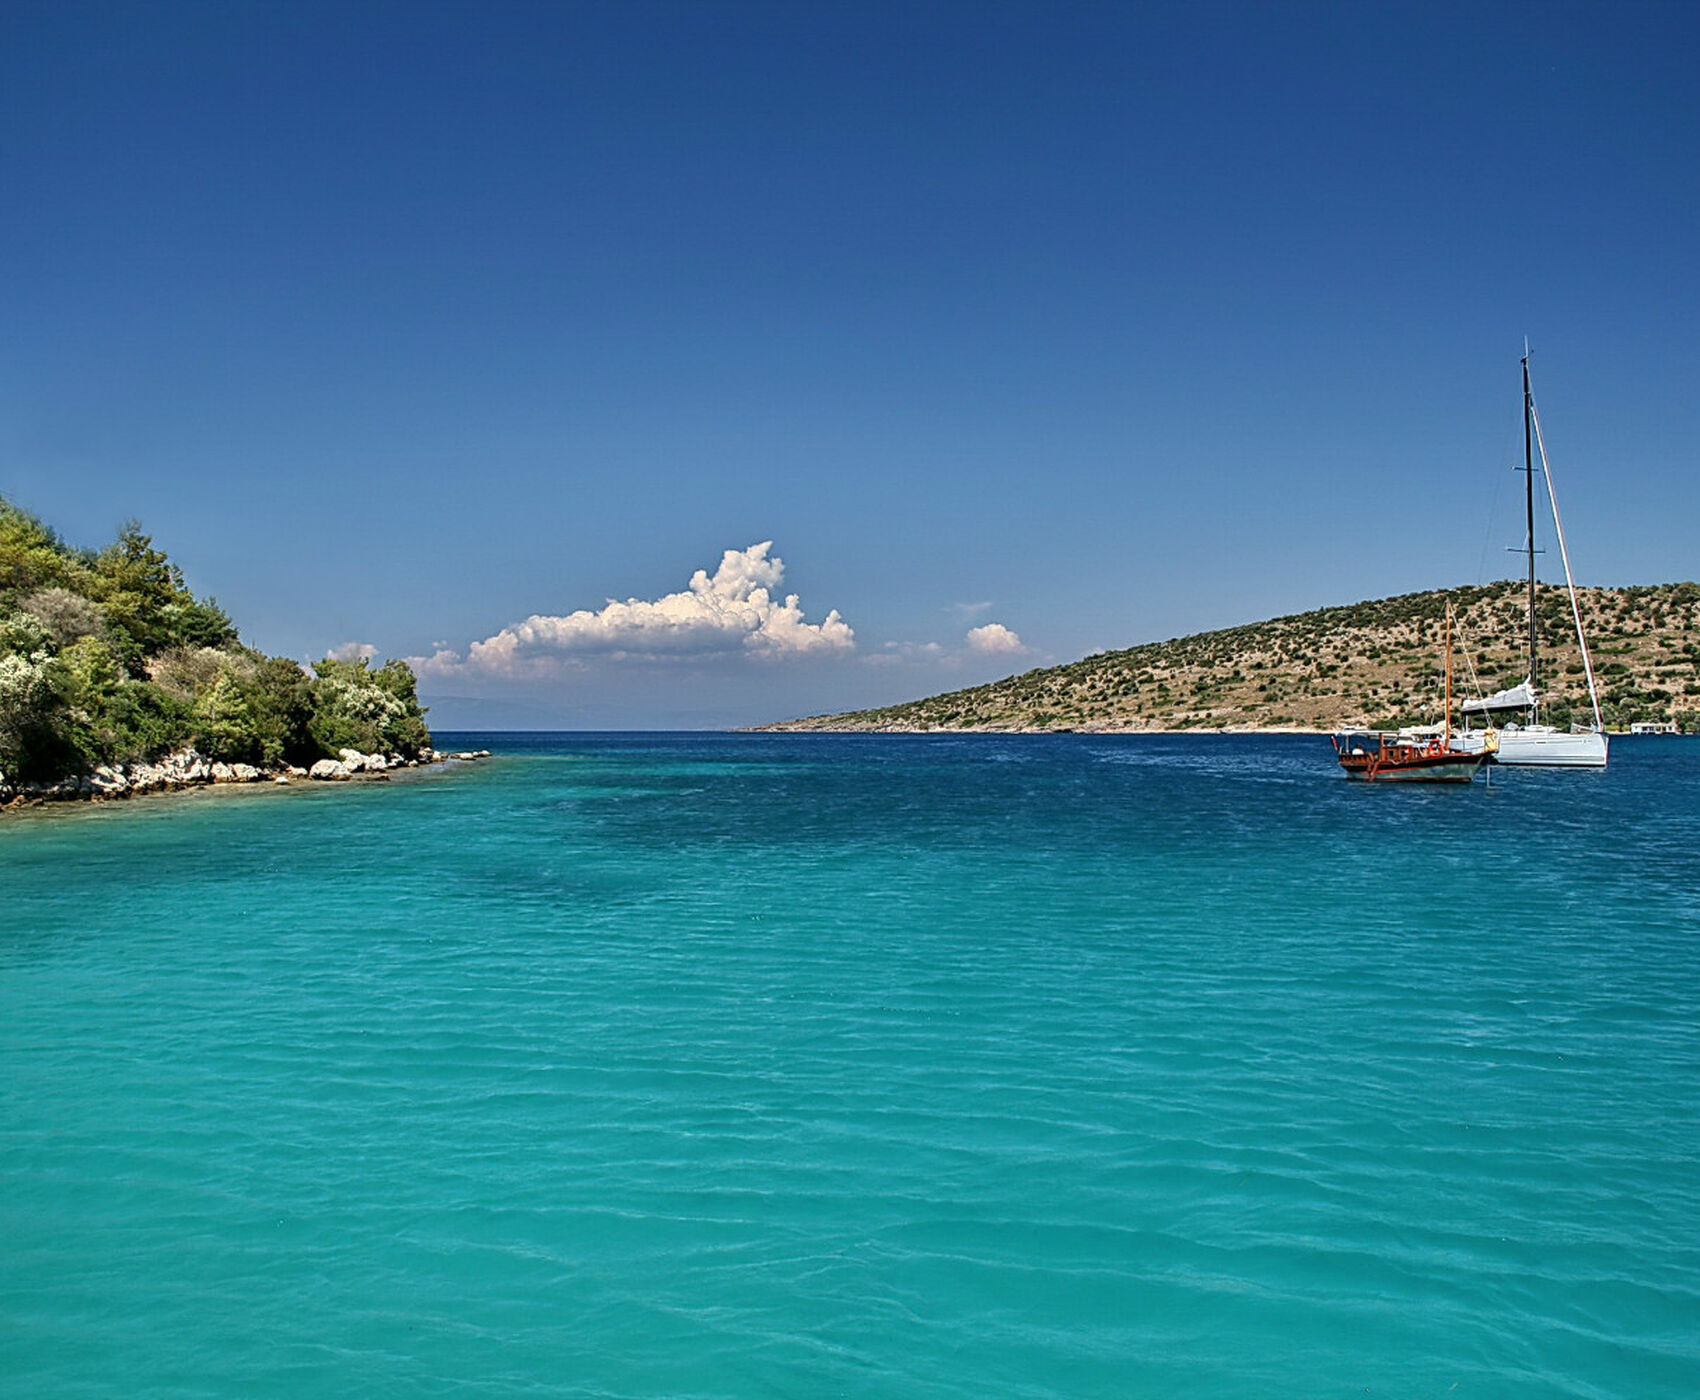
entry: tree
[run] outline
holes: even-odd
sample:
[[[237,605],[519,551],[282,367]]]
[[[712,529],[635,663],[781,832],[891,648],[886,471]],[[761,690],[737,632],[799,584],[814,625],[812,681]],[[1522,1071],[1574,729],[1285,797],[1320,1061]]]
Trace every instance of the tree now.
[[[85,563],[62,542],[57,534],[34,517],[0,498],[0,608],[7,607],[23,595],[48,587],[67,587],[79,592],[85,591],[89,571]]]
[[[240,720],[240,752],[232,752],[232,759],[269,767],[283,762],[307,764],[320,754],[310,732],[313,704],[310,679],[295,661],[279,657],[265,658],[248,652],[240,666],[232,664],[220,677],[213,690],[225,686],[228,694],[221,702]]]
[[[55,776],[64,759],[63,706],[47,671],[52,658],[43,650],[29,655],[14,653],[0,655],[0,773],[9,779]]]
[[[314,666],[313,713],[308,729],[322,751],[333,754],[345,747],[367,752],[400,753],[411,757],[430,742],[422,708],[418,705],[415,676],[406,663],[393,659],[374,672],[365,659],[341,660],[326,658]]]
[[[258,758],[253,712],[247,697],[231,669],[222,667],[213,682],[196,701],[193,708],[193,738],[196,749],[209,758],[229,762],[250,762]]]
[[[143,660],[173,646],[223,647],[237,642],[236,632],[227,615],[214,602],[197,600],[185,585],[180,571],[132,521],[121,527],[117,540],[94,558],[92,592],[112,626],[130,640],[126,661],[133,674],[140,674]]]

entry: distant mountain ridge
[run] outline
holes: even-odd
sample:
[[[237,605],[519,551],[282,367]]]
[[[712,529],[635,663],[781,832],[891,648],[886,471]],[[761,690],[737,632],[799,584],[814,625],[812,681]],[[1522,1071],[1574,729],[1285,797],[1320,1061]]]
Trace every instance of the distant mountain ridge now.
[[[1090,656],[1075,662],[889,707],[762,725],[764,731],[1025,731],[1322,730],[1348,725],[1386,727],[1439,721],[1444,708],[1444,618],[1449,599],[1457,616],[1454,656],[1454,700],[1507,687],[1526,677],[1527,584],[1507,581],[1360,602]],[[1635,722],[1677,720],[1688,733],[1700,730],[1700,583],[1681,583],[1577,590],[1607,727],[1620,730]],[[1590,718],[1583,665],[1564,588],[1542,584],[1536,592],[1543,719],[1561,725]]]

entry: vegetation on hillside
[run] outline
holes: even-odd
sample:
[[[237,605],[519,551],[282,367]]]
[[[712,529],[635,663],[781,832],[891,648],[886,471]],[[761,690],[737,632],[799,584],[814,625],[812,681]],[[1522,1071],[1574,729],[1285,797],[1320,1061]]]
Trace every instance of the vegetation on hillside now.
[[[411,756],[430,743],[411,668],[397,660],[374,669],[364,661],[320,661],[310,674],[289,658],[269,657],[241,644],[233,623],[214,600],[194,597],[177,568],[134,523],[122,527],[113,543],[100,551],[72,549],[44,523],[0,498],[0,773],[17,780],[44,780],[192,746],[209,759],[271,767],[307,763],[346,748]]]
[[[1512,686],[1526,677],[1527,585],[1503,582],[1369,601],[1090,656],[1080,661],[892,707],[776,724],[769,729],[904,730],[1148,730],[1373,727],[1439,722],[1444,708],[1444,628],[1448,601],[1458,617],[1454,645],[1454,700]],[[1608,729],[1645,720],[1677,720],[1687,732],[1700,731],[1700,585],[1692,583],[1581,590],[1578,595]],[[1584,672],[1565,589],[1544,585],[1536,593],[1543,719],[1561,726],[1591,719]]]

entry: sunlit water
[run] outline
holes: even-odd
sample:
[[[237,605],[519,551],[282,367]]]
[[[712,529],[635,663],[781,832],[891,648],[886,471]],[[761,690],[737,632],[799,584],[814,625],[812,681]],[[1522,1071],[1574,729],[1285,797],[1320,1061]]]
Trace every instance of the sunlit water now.
[[[22,1397],[935,1397],[1681,1397],[1700,1394],[1700,740],[1617,742],[1607,773],[1498,772],[1490,789],[1376,789],[1343,782],[1319,738],[725,736],[489,736],[490,763],[378,785],[228,791],[0,820],[0,1390]]]

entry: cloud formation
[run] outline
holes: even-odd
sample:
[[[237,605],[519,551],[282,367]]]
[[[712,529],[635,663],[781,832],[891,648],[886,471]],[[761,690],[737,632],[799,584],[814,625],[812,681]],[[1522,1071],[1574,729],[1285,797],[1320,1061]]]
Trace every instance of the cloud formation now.
[[[986,659],[1033,655],[1033,648],[1028,647],[1014,631],[1001,623],[988,623],[968,630],[961,646],[946,646],[937,642],[887,641],[881,650],[863,657],[864,664],[877,667],[918,667],[950,672],[975,663],[984,663]]]
[[[377,656],[377,648],[374,644],[349,641],[332,648],[324,654],[330,659],[346,661],[361,660],[371,660]]]
[[[867,663],[876,666],[889,666],[943,661],[948,664],[951,660],[945,648],[936,642],[921,643],[888,641],[880,652],[866,656]]]
[[[994,622],[970,629],[966,635],[966,641],[971,651],[988,655],[1011,655],[1024,653],[1027,649],[1017,634],[1003,624]]]
[[[464,658],[447,649],[413,663],[421,673],[440,676],[471,673],[509,677],[542,674],[563,664],[590,659],[657,661],[690,660],[737,655],[770,658],[846,653],[854,648],[854,631],[834,609],[819,623],[806,622],[797,595],[774,596],[785,570],[782,559],[770,556],[771,540],[740,550],[726,550],[714,575],[698,569],[685,590],[651,600],[610,601],[599,611],[579,610],[562,616],[534,615],[470,646]]]

